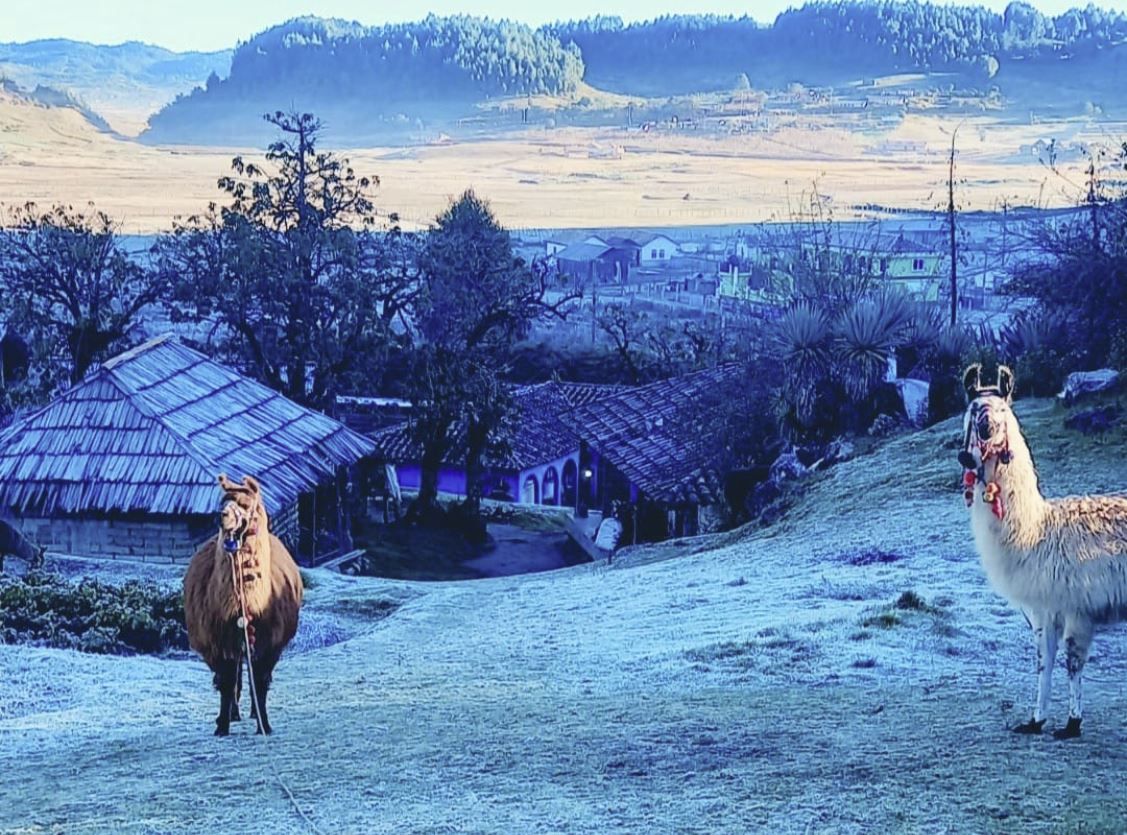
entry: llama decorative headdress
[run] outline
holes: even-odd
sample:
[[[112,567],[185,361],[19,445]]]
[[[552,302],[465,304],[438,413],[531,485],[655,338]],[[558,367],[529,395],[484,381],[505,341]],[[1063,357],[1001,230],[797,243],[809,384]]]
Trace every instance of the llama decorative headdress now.
[[[1007,365],[999,365],[997,372],[997,383],[993,386],[984,386],[981,379],[982,363],[976,363],[969,366],[965,371],[963,377],[963,384],[968,403],[984,395],[995,395],[1011,403],[1015,382],[1015,374]]]
[[[1015,379],[1013,371],[1005,365],[998,366],[996,386],[983,386],[981,377],[982,365],[976,362],[967,368],[963,376],[963,384],[970,407],[964,419],[965,428],[964,443],[958,457],[960,464],[964,469],[963,483],[964,497],[967,507],[972,507],[975,485],[980,482],[984,485],[982,498],[999,520],[1005,517],[1005,505],[997,479],[987,480],[985,465],[989,459],[996,458],[999,464],[1008,464],[1011,459],[1007,434],[996,439],[991,429],[988,400],[983,405],[976,402],[982,398],[1000,397],[1008,406],[1012,401]]]

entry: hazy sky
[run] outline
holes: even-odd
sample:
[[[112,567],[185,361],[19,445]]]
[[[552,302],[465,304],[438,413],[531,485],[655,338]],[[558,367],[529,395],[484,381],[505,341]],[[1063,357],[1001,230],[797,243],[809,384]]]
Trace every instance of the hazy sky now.
[[[517,0],[189,0],[10,0],[0,0],[4,10],[0,39],[14,41],[61,37],[104,43],[140,40],[178,50],[226,48],[271,25],[301,14],[342,17],[368,24],[419,19],[429,11],[439,14],[466,13],[510,18],[536,24],[563,18],[581,18],[599,14],[618,15],[627,20],[646,19],[669,13],[713,12],[720,14],[749,14],[766,22],[789,6],[802,4],[793,0],[571,0],[564,3]],[[1087,5],[1088,0],[1033,0],[1044,13],[1056,14],[1073,6]],[[1096,5],[1127,11],[1127,0],[1107,0]],[[981,4],[1001,11],[1009,0],[977,0]],[[976,0],[959,0],[963,5]]]

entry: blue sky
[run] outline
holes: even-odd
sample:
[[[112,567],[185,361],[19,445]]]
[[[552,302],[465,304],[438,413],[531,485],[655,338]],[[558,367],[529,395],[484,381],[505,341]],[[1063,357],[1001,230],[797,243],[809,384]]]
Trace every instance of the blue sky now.
[[[619,15],[627,20],[645,19],[668,13],[712,12],[722,14],[749,14],[766,22],[789,6],[802,4],[793,0],[572,0],[562,3],[513,0],[190,0],[0,0],[5,10],[0,36],[4,41],[23,41],[41,38],[62,37],[105,43],[140,40],[178,50],[226,48],[273,24],[303,14],[344,17],[368,24],[419,19],[429,11],[439,14],[468,13],[510,18],[536,24],[561,18],[584,18],[598,13]],[[1075,5],[1085,6],[1088,0],[1033,0],[1044,13],[1055,14]],[[1096,5],[1127,11],[1127,0],[1107,0]],[[1001,11],[1009,0],[976,0],[982,4]]]

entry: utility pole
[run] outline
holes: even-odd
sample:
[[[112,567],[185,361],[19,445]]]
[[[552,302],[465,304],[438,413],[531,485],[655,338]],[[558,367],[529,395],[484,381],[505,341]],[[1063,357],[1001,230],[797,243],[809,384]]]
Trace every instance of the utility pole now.
[[[1100,186],[1096,162],[1097,151],[1091,151],[1089,166],[1087,171],[1088,179],[1088,192],[1086,200],[1089,206],[1091,227],[1093,253],[1099,254],[1101,249],[1099,216]]]
[[[598,286],[598,280],[596,276],[593,281],[592,298],[592,310],[591,333],[591,341],[593,345],[596,342],[597,320]]]
[[[953,328],[956,324],[958,306],[957,285],[957,251],[956,228],[956,212],[954,196],[954,184],[956,141],[958,131],[962,123],[952,131],[951,145],[949,157],[948,196],[948,204],[947,208],[949,231],[950,257],[950,292],[951,296],[950,309],[950,324]]]

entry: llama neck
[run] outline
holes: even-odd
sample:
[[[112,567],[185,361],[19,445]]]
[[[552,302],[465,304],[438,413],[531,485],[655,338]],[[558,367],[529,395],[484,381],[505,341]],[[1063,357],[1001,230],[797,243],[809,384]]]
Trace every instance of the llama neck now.
[[[1005,515],[1001,525],[1010,544],[1020,547],[1033,547],[1041,539],[1048,506],[1040,491],[1037,473],[1027,444],[1015,420],[1009,426],[1008,444],[1011,457],[1009,464],[1001,464],[995,457],[988,468],[988,478],[997,481],[1000,486],[1005,508]]]
[[[248,612],[253,615],[259,615],[268,608],[271,595],[271,556],[269,535],[264,528],[260,528],[258,533],[246,539],[243,548],[232,557],[222,546],[222,534],[217,543],[215,555],[217,570],[213,572],[213,581],[224,588],[230,609],[228,614],[233,617],[241,614],[235,584],[240,583]],[[234,559],[234,571],[231,565]]]
[[[266,610],[270,600],[271,584],[271,559],[269,537],[264,525],[254,537],[252,541],[248,538],[248,552],[243,558],[244,574],[244,586],[248,610],[257,615]]]

